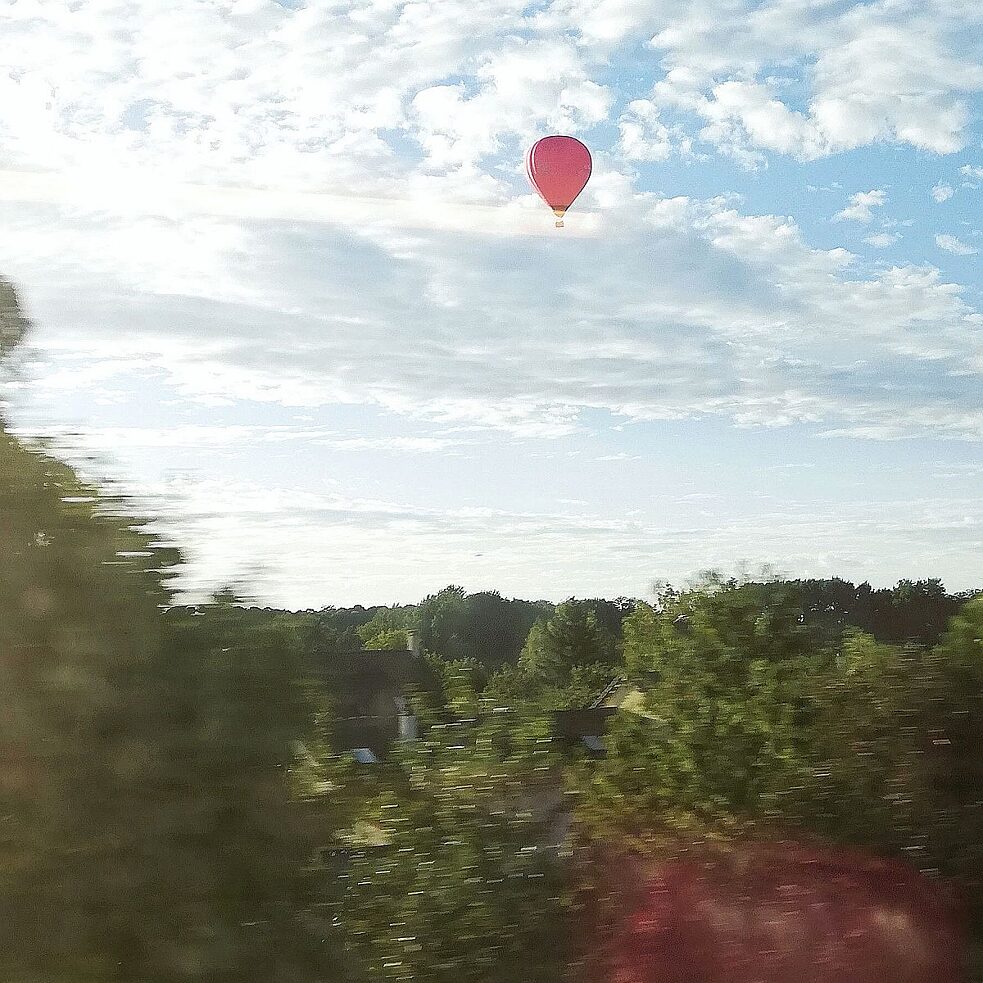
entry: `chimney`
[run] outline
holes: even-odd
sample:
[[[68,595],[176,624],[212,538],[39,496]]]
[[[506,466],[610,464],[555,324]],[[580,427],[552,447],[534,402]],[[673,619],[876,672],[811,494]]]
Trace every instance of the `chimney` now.
[[[409,713],[398,716],[398,738],[400,742],[415,741],[418,737],[417,718],[412,714]]]
[[[397,713],[398,739],[401,741],[411,741],[416,740],[418,735],[417,720],[410,708],[407,701],[404,697],[401,696],[396,698],[395,702]]]
[[[415,657],[419,658],[421,654],[420,632],[414,629],[408,629],[406,633],[407,635],[407,649],[412,652]]]

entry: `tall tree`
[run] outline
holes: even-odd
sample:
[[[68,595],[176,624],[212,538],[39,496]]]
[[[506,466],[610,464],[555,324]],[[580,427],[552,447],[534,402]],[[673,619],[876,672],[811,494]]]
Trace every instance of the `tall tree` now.
[[[614,666],[618,660],[617,636],[600,622],[593,602],[571,599],[559,605],[548,619],[538,621],[530,631],[519,661],[520,667],[533,676],[550,685],[559,685],[568,679],[575,668],[596,664]]]
[[[22,311],[17,294],[12,284],[0,276],[0,359],[15,349],[24,336],[28,328],[28,322]]]
[[[386,649],[407,648],[407,629],[415,624],[415,609],[408,607],[379,608],[371,620],[357,628],[357,633],[366,649]]]
[[[468,595],[461,587],[450,586],[424,600],[419,607],[419,623],[422,630],[423,644],[431,651],[449,661],[474,660],[492,670],[517,660],[530,629],[537,619],[552,612],[552,604],[504,598],[495,590]]]
[[[139,530],[115,503],[82,483],[71,469],[39,449],[29,448],[6,432],[0,420],[0,742],[3,761],[0,776],[0,923],[6,936],[0,955],[4,978],[97,979],[131,966],[140,927],[118,917],[125,906],[154,911],[151,868],[138,860],[148,848],[147,831],[155,826],[156,800],[147,795],[146,778],[163,768],[163,752],[156,736],[163,728],[161,690],[153,669],[161,638],[159,607],[169,601],[166,574],[179,557]],[[0,300],[0,335],[7,346],[22,337],[24,327],[12,289],[4,283]]]
[[[616,814],[671,825],[720,825],[766,812],[773,787],[793,771],[798,752],[797,721],[803,706],[797,688],[806,671],[807,639],[794,607],[745,586],[708,583],[688,592],[664,596],[661,610],[641,604],[625,622],[625,660],[628,673],[645,694],[641,714],[624,714],[613,728],[609,757],[600,770],[598,792]]]

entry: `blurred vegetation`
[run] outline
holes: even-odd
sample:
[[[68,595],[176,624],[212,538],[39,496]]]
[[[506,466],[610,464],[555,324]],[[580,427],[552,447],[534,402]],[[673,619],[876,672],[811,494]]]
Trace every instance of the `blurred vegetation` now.
[[[150,532],[131,505],[88,486],[45,448],[15,439],[0,420],[0,976],[11,983],[194,981],[558,980],[591,940],[572,934],[585,873],[577,858],[612,840],[655,852],[672,839],[723,840],[740,835],[812,835],[898,857],[957,884],[969,900],[979,933],[983,868],[983,597],[949,595],[937,580],[903,581],[888,591],[836,580],[745,582],[710,574],[682,590],[663,585],[652,600],[521,601],[449,587],[415,605],[292,612],[250,606],[226,590],[196,607],[179,603],[170,580],[182,557]],[[419,631],[426,654],[408,696],[418,718],[420,739],[398,745],[380,764],[363,765],[330,750],[335,693],[323,669],[344,652],[405,647],[408,629]],[[610,683],[624,691],[602,758],[555,739],[553,711],[587,708]],[[0,355],[8,357],[27,330],[11,286],[0,281]]]

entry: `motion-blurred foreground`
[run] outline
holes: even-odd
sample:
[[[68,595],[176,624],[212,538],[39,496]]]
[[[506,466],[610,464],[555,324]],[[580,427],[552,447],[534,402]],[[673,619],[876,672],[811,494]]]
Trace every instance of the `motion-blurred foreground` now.
[[[970,978],[981,913],[983,600],[948,595],[938,582],[903,583],[890,592],[838,581],[739,583],[712,577],[683,592],[664,590],[655,601],[521,602],[449,588],[413,607],[285,612],[246,606],[227,593],[196,607],[177,604],[170,580],[181,556],[132,516],[132,508],[83,484],[70,467],[0,429],[0,979],[13,983],[125,981],[607,980],[611,983],[954,980]],[[10,286],[0,283],[0,372],[12,372],[25,326]]]
[[[688,857],[645,863],[628,860],[621,868],[631,888],[610,891],[622,904],[610,915],[609,933],[592,952],[593,978],[624,983],[693,983],[710,980],[732,983],[782,983],[786,981],[858,983],[875,980],[937,981],[962,979],[965,938],[961,911],[948,890],[901,863],[875,860],[860,853],[791,843],[767,844],[742,843],[723,852],[702,850]]]

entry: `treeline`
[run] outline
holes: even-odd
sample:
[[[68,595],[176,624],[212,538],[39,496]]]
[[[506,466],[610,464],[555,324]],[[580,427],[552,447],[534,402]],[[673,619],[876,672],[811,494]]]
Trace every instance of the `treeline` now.
[[[544,624],[557,610],[555,602],[506,598],[496,591],[469,593],[453,584],[415,604],[384,606],[327,607],[314,611],[294,612],[263,609],[270,616],[290,617],[308,634],[312,651],[327,659],[334,652],[404,647],[408,628],[417,630],[426,649],[446,661],[472,661],[490,671],[517,662],[535,624]],[[949,621],[978,591],[949,594],[940,579],[901,580],[892,588],[872,588],[869,583],[855,584],[839,578],[796,580],[773,579],[764,588],[797,608],[803,623],[816,628],[826,640],[833,640],[849,628],[861,629],[880,641],[937,644]],[[611,639],[620,637],[622,620],[634,610],[640,600],[624,597],[615,599],[572,599],[566,603],[590,612]],[[679,594],[668,585],[655,590],[660,604]],[[740,581],[707,573],[706,578],[735,588]]]
[[[326,667],[341,653],[363,650],[406,648],[408,630],[415,630],[427,655],[427,671],[422,682],[428,698],[417,709],[433,715],[435,706],[473,712],[479,697],[538,705],[541,710],[584,708],[614,679],[624,675],[624,627],[646,602],[631,597],[570,599],[561,603],[506,598],[496,591],[469,593],[453,584],[415,604],[348,608],[329,607],[299,612],[253,607],[255,615],[293,626],[316,665]],[[857,585],[839,578],[796,580],[775,578],[748,585],[708,570],[689,589],[656,584],[652,604],[656,610],[676,610],[686,597],[701,595],[709,590],[754,591],[761,607],[787,612],[817,651],[840,645],[850,632],[862,631],[879,642],[930,647],[937,645],[951,620],[979,591],[949,594],[940,579],[902,580],[892,588],[873,589],[867,582]]]
[[[332,653],[365,649],[405,648],[407,628],[417,630],[424,649],[449,662],[470,661],[490,670],[516,662],[534,625],[550,617],[557,607],[554,603],[543,600],[534,601],[506,598],[496,591],[467,593],[462,587],[451,585],[415,604],[348,608],[328,607],[315,611],[290,612],[265,609],[269,615],[291,616],[308,635],[312,652],[327,659]],[[612,637],[619,635],[622,618],[633,608],[633,600],[620,598],[615,601],[592,599],[576,602],[590,609]]]

